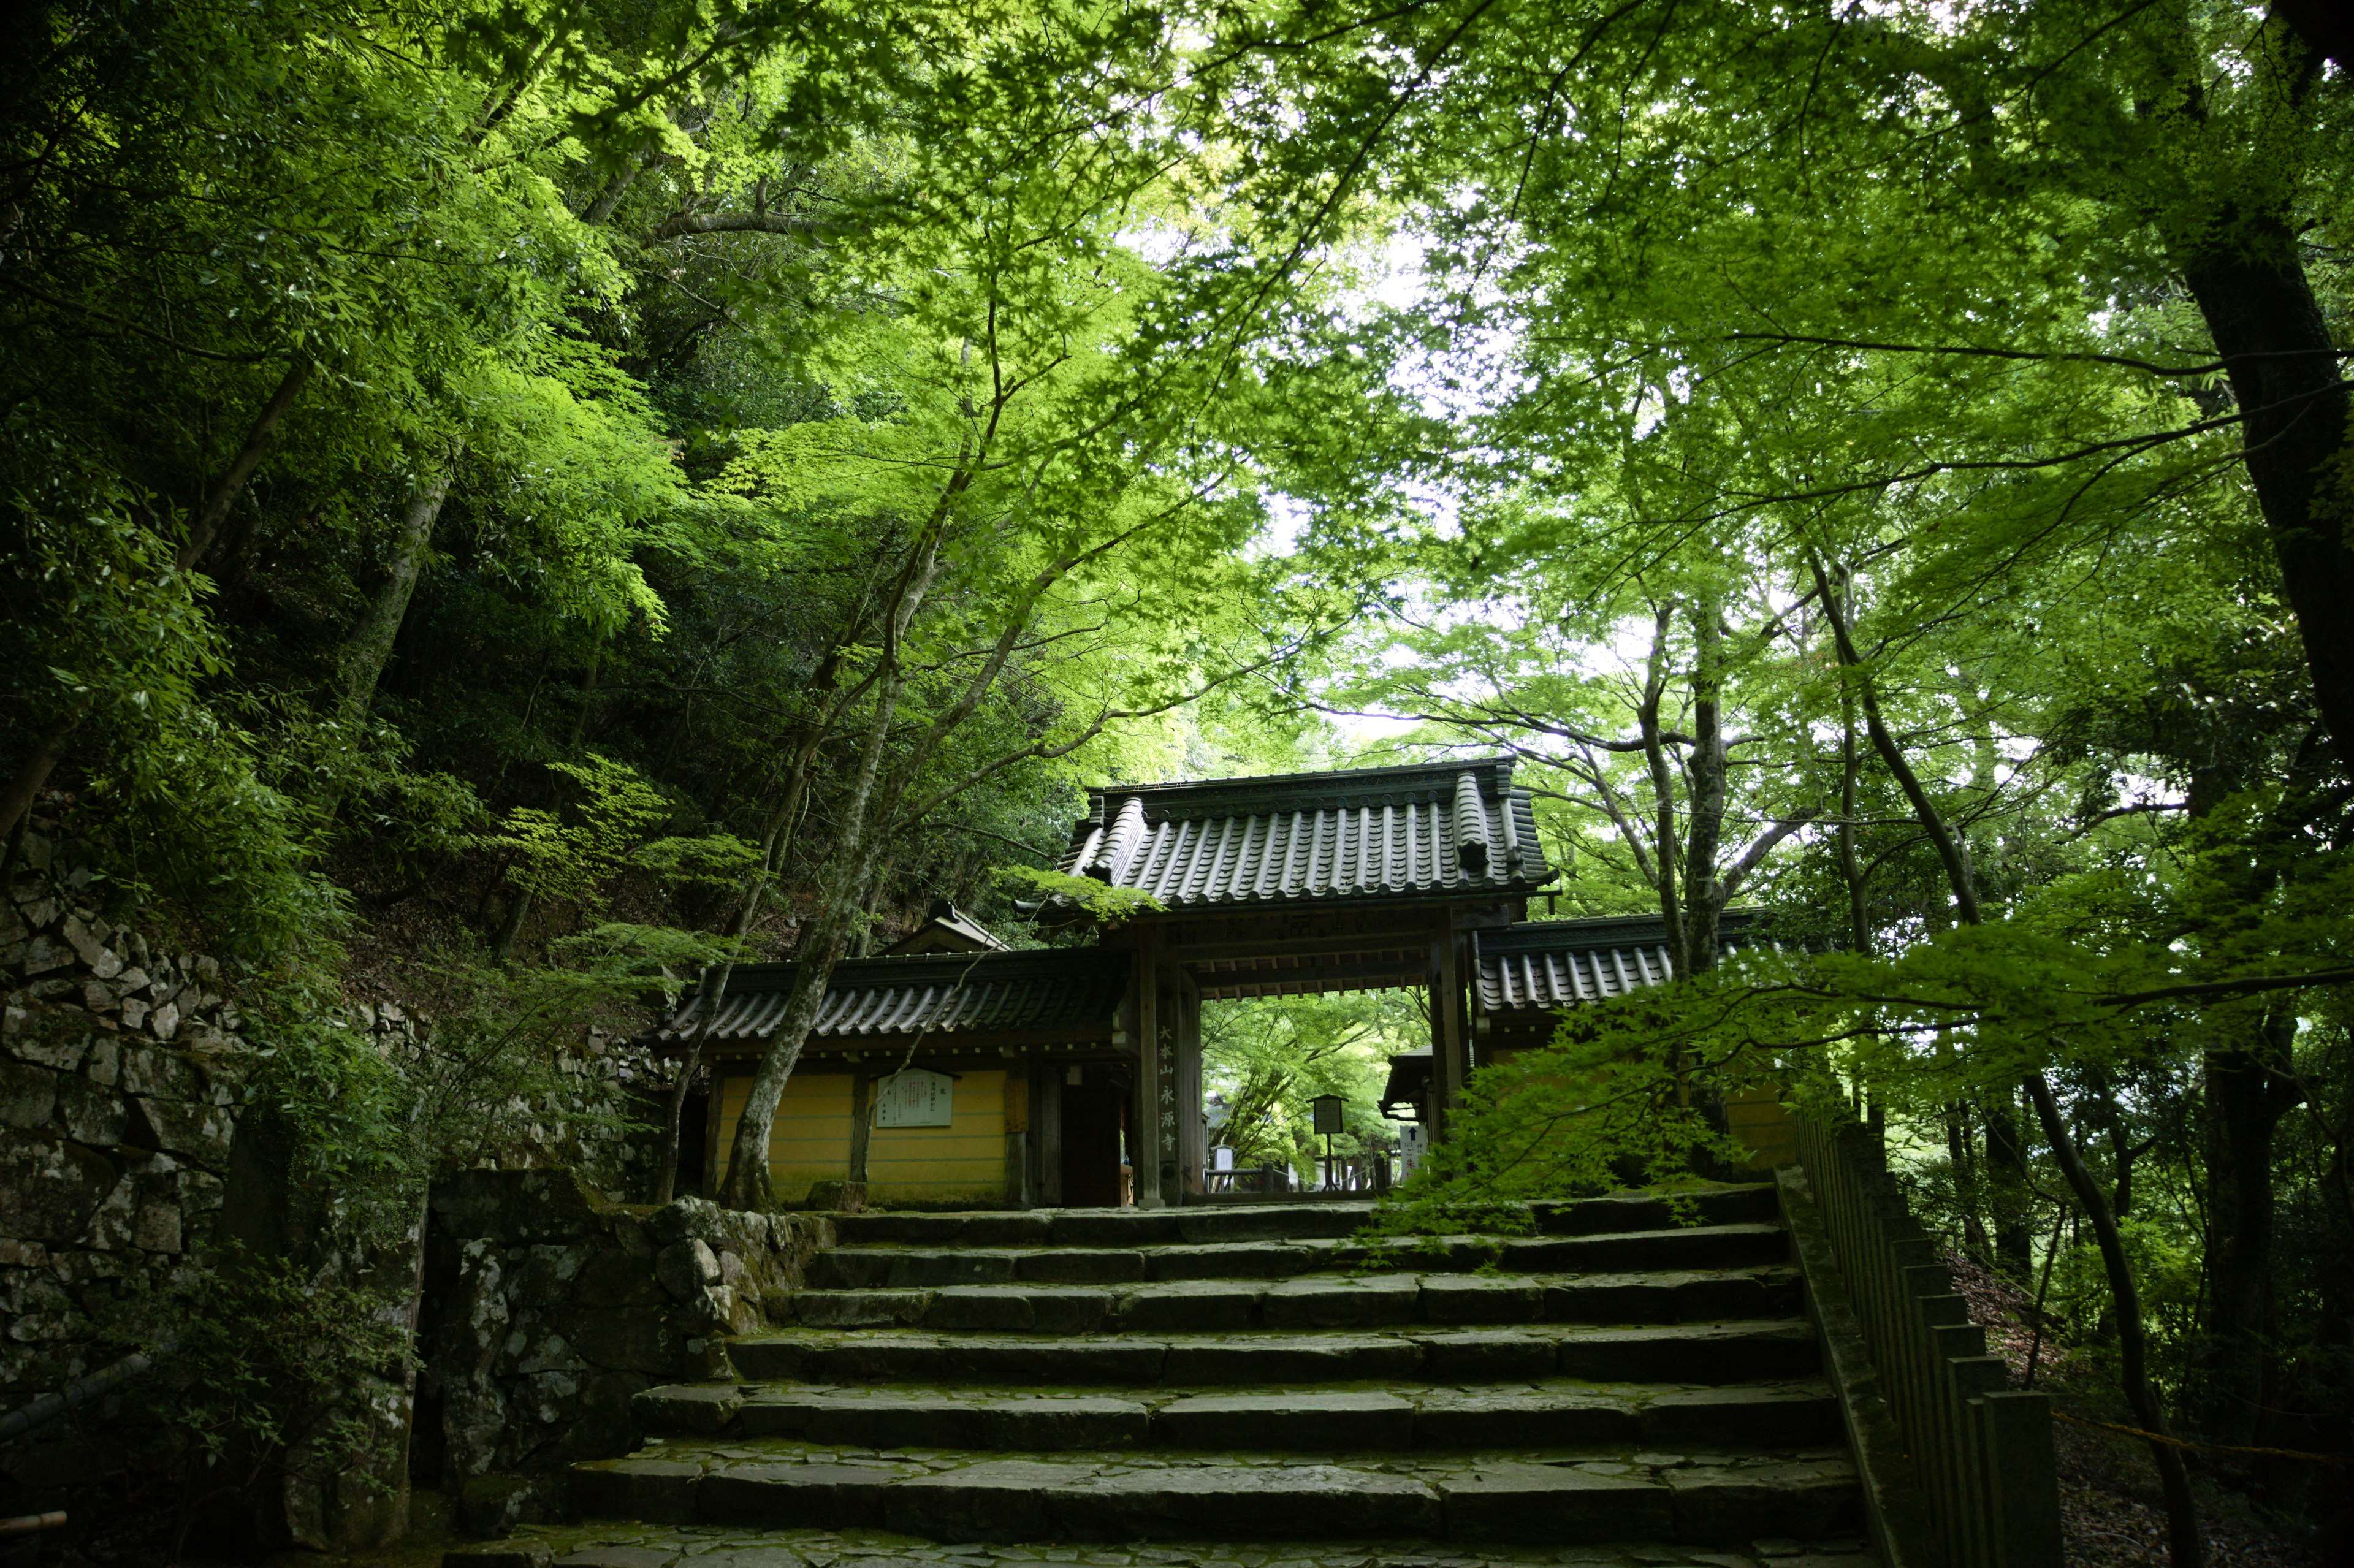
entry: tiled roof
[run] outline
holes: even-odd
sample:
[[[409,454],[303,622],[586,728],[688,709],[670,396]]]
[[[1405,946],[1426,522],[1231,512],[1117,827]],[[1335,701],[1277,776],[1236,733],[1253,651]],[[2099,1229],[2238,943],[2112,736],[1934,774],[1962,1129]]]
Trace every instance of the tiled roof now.
[[[924,922],[883,950],[883,956],[896,957],[926,954],[1003,949],[1006,944],[946,899],[933,901]]]
[[[845,960],[833,972],[811,1038],[843,1041],[860,1037],[901,1038],[920,1033],[943,1036],[1044,1032],[1090,1035],[1109,1033],[1125,987],[1129,964],[1125,954],[1090,949],[1049,949]],[[786,1006],[797,966],[783,963],[740,966],[732,973],[710,1040],[714,1044],[745,1044],[763,1040],[776,1029]],[[697,1025],[693,993],[656,1034],[659,1042],[690,1038]]]
[[[1090,815],[1077,823],[1060,870],[1150,895],[1170,910],[1404,897],[1496,898],[1523,894],[1554,878],[1540,847],[1529,792],[1511,786],[1511,759],[1500,759],[1172,784],[1107,787],[1090,791]]]
[[[1606,917],[1520,924],[1476,933],[1477,969],[1480,1004],[1485,1011],[1550,1010],[1607,1000],[1673,979],[1673,965],[1663,920],[1657,917]],[[1723,951],[1761,944],[1755,911],[1727,911],[1720,917],[1719,944]]]

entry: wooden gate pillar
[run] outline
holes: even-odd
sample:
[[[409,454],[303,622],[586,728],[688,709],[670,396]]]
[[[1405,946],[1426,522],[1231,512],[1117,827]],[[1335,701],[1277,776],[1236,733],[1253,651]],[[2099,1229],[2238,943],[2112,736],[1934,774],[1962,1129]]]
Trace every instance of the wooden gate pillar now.
[[[1206,1156],[1202,1105],[1201,990],[1191,975],[1178,971],[1175,1047],[1171,1066],[1174,1080],[1176,1123],[1172,1153],[1179,1181],[1172,1201],[1182,1201],[1180,1195],[1200,1195],[1204,1190],[1203,1172]]]
[[[1174,998],[1162,969],[1158,934],[1148,925],[1139,928],[1135,977],[1137,1012],[1137,1057],[1128,1152],[1132,1175],[1134,1202],[1139,1208],[1163,1207],[1161,1151],[1162,1095],[1174,1054]]]
[[[1447,1135],[1453,1110],[1467,1078],[1469,1065],[1458,936],[1450,920],[1442,918],[1431,938],[1427,984],[1432,1037],[1432,1067],[1429,1135],[1434,1143]]]

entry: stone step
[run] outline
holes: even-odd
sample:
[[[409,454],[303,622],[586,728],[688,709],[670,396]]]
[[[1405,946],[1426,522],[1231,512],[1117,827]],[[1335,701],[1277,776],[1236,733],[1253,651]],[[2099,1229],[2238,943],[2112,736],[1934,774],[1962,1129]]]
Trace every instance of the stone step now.
[[[1064,1247],[1135,1247],[1349,1238],[1364,1226],[1373,1213],[1371,1202],[1185,1206],[1169,1209],[1054,1209],[966,1213],[867,1212],[834,1216],[837,1236],[844,1245],[886,1245],[938,1248]],[[1583,1234],[1676,1227],[1690,1224],[1763,1223],[1778,1218],[1775,1188],[1769,1183],[1702,1186],[1679,1196],[1629,1192],[1598,1198],[1532,1204],[1530,1213],[1538,1231],[1553,1234]]]
[[[1397,1330],[1386,1332],[1076,1335],[1047,1338],[1013,1334],[941,1334],[912,1330],[792,1330],[734,1340],[729,1349],[738,1373],[750,1380],[808,1383],[909,1383],[1006,1385],[1180,1386],[1361,1382],[1493,1382],[1564,1376],[1606,1383],[1721,1383],[1815,1374],[1819,1365],[1814,1336],[1803,1319],[1609,1329],[1532,1325],[1519,1328]]]
[[[1214,1534],[1276,1540],[1435,1539],[1567,1544],[1645,1538],[1734,1546],[1765,1537],[1816,1537],[1855,1529],[1861,1499],[1851,1467],[1838,1457],[1653,1454],[1534,1463],[1528,1456],[1485,1456],[1411,1465],[1295,1462],[1271,1453],[1130,1464],[1072,1457],[893,1461],[818,1449],[777,1452],[772,1462],[700,1452],[585,1463],[573,1470],[574,1505],[588,1518],[781,1529],[882,1529],[942,1542],[1186,1540]]]
[[[633,1401],[637,1416],[653,1432],[761,1439],[783,1437],[826,1445],[1029,1452],[1250,1448],[1365,1453],[1427,1449],[1600,1449],[1706,1444],[1718,1447],[1790,1447],[1839,1442],[1842,1431],[1836,1402],[1820,1381],[1805,1381],[1631,1393],[1566,1382],[1522,1384],[1502,1393],[1426,1388],[1404,1395],[1384,1391],[1172,1391],[1153,1394],[1008,1394],[991,1391],[889,1390],[775,1385],[741,1392],[733,1384],[683,1385],[642,1391]]]
[[[442,1568],[523,1568],[552,1561],[553,1568],[1034,1568],[1083,1562],[1089,1568],[1180,1568],[1213,1564],[1267,1568],[1556,1568],[1564,1554],[1553,1546],[1483,1541],[1471,1559],[1445,1542],[1331,1542],[1205,1539],[1197,1532],[1176,1543],[1095,1544],[1089,1547],[984,1543],[934,1544],[869,1530],[839,1531],[701,1525],[672,1528],[607,1520],[524,1527],[516,1537],[455,1551],[443,1559]],[[1583,1568],[1725,1568],[1750,1557],[1653,1539],[1574,1548],[1573,1560]],[[1881,1568],[1852,1532],[1828,1538],[1776,1541],[1769,1568]]]
[[[1016,1284],[943,1287],[919,1289],[804,1290],[791,1298],[790,1306],[802,1327],[839,1329],[907,1327],[942,1330],[1067,1334],[1173,1331],[1211,1332],[1389,1322],[1426,1324],[1669,1323],[1794,1316],[1804,1310],[1799,1272],[1792,1266],[1610,1275],[1548,1276],[1437,1275],[1343,1277],[1308,1276],[1280,1285],[1253,1280],[1175,1281],[1130,1287],[1067,1287]]]
[[[1757,1266],[1788,1262],[1787,1237],[1776,1223],[1745,1222],[1596,1234],[1502,1237],[1473,1236],[1441,1238],[1426,1246],[1374,1249],[1351,1240],[1315,1240],[1140,1246],[942,1247],[873,1245],[842,1245],[820,1255],[811,1265],[807,1280],[813,1289],[917,1289],[1007,1284],[1110,1285],[1197,1279],[1278,1278],[1340,1269],[1471,1271],[1493,1266],[1518,1274],[1591,1274]]]

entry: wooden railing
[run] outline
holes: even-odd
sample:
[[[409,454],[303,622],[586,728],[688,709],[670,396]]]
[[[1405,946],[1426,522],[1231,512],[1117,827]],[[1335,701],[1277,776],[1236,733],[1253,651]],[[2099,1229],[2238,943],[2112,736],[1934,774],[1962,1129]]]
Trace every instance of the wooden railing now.
[[[1925,1500],[1930,1539],[1903,1544],[1895,1556],[1925,1568],[2061,1568],[2062,1557],[2050,1403],[2043,1394],[2009,1391],[2006,1362],[1987,1351],[1984,1330],[1973,1324],[1932,1239],[1911,1215],[1887,1170],[1884,1147],[1872,1129],[1851,1123],[1832,1127],[1809,1115],[1796,1119],[1797,1153],[1867,1345],[1878,1383]]]

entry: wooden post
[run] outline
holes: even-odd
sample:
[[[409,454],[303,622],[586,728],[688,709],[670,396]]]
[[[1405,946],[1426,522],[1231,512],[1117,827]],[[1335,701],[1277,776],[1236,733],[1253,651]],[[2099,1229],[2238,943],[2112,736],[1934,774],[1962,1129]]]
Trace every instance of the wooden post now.
[[[1179,1193],[1197,1196],[1205,1191],[1204,1172],[1206,1159],[1205,1138],[1202,1111],[1201,990],[1196,980],[1180,970],[1176,1049],[1172,1067],[1175,1080],[1177,1118],[1175,1158],[1179,1172]]]
[[[718,1064],[710,1065],[701,1192],[706,1198],[717,1193],[722,1159],[721,1141],[722,1121],[726,1079]]]
[[[1033,1146],[1037,1168],[1035,1188],[1039,1202],[1047,1206],[1060,1206],[1064,1198],[1062,1181],[1061,1110],[1064,1065],[1048,1057],[1034,1067],[1034,1074],[1037,1093],[1032,1107]]]
[[[1027,1209],[1033,1205],[1034,1188],[1030,1179],[1030,1075],[1023,1063],[1009,1056],[1005,1063],[1002,1097],[1005,1143],[1003,1202],[1010,1207]]]
[[[1161,1189],[1160,1137],[1162,1044],[1167,1020],[1157,934],[1148,926],[1139,927],[1135,987],[1137,1009],[1137,1056],[1128,1151],[1132,1171],[1135,1206],[1158,1209],[1165,1203]]]
[[[1431,1139],[1435,1143],[1447,1135],[1452,1111],[1464,1086],[1469,1069],[1458,939],[1451,919],[1443,916],[1431,938],[1428,978],[1430,1022],[1432,1027]]]

